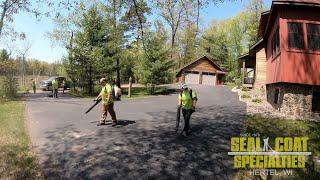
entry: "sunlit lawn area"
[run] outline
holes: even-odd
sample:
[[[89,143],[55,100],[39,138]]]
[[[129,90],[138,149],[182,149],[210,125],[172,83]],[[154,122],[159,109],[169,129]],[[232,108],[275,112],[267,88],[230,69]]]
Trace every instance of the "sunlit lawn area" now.
[[[320,165],[316,163],[316,158],[320,156],[320,123],[314,122],[295,120],[287,120],[279,119],[263,118],[255,116],[249,116],[245,125],[244,133],[252,133],[250,134],[259,133],[261,137],[270,137],[270,143],[274,144],[275,137],[309,137],[308,146],[308,151],[312,151],[312,157],[310,155],[305,169],[298,169],[294,170],[293,174],[294,176],[281,177],[275,176],[271,176],[268,178],[273,179],[319,179],[320,175]],[[240,171],[238,175],[238,179],[246,179],[252,177],[248,175],[248,171]],[[260,179],[258,176],[252,179]]]
[[[17,99],[12,101],[5,101],[0,99],[0,164],[0,179],[43,179],[41,174],[40,168],[34,155],[30,148],[30,140],[29,136],[27,132],[27,127],[26,120],[24,114],[25,107],[24,103],[21,99]]]

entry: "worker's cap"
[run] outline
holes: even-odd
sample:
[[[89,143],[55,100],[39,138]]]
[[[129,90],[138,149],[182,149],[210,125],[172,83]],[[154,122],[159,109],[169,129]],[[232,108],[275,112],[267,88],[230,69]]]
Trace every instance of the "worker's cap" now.
[[[188,89],[188,85],[187,84],[183,84],[182,87],[182,89]]]
[[[107,82],[107,79],[105,78],[101,78],[99,82],[100,82],[100,84],[103,82]]]

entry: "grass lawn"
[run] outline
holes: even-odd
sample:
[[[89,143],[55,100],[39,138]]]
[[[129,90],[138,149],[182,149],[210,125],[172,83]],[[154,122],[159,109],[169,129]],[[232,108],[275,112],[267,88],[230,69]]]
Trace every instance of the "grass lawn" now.
[[[258,116],[249,116],[245,125],[244,133],[252,133],[250,134],[259,133],[261,137],[270,137],[269,143],[273,146],[275,137],[291,137],[295,136],[300,137],[309,137],[308,146],[308,151],[312,151],[312,156],[309,156],[305,169],[295,169],[292,176],[283,177],[273,176],[268,177],[271,179],[319,179],[320,175],[320,165],[316,163],[316,157],[320,157],[320,123],[314,122],[294,120],[273,119],[257,117]],[[240,171],[239,177],[248,178],[248,171]],[[251,179],[260,179],[258,176]]]
[[[25,108],[24,103],[21,99],[17,99],[12,101],[2,101],[0,100],[0,164],[0,179],[42,179],[41,171],[36,158],[30,148],[30,139],[27,130],[26,120],[24,116],[24,112]]]

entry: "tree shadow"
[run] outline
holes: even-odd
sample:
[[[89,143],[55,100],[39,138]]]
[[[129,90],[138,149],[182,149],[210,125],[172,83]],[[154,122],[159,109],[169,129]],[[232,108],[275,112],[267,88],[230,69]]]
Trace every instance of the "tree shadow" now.
[[[136,121],[126,120],[117,120],[117,124],[116,127],[121,127],[136,123]]]
[[[187,137],[183,137],[179,135],[174,131],[175,125],[175,111],[155,112],[147,113],[151,118],[136,120],[119,120],[120,127],[126,126],[126,128],[115,128],[107,126],[100,127],[92,133],[87,133],[82,130],[78,130],[74,125],[70,125],[48,131],[45,134],[47,142],[39,147],[40,161],[43,167],[46,179],[142,179],[184,179],[188,178],[215,179],[230,179],[235,171],[233,167],[232,157],[227,156],[230,144],[230,138],[233,136],[238,136],[242,129],[245,116],[246,109],[245,105],[241,104],[230,107],[216,106],[198,108],[196,113],[193,114],[191,121],[192,135]]]

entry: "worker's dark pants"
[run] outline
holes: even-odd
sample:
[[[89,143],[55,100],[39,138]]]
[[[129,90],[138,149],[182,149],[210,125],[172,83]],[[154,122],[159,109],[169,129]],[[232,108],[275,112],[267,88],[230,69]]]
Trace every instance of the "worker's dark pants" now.
[[[53,98],[58,98],[58,89],[53,89]]]
[[[183,109],[182,107],[182,112],[184,119],[185,123],[183,131],[188,132],[189,132],[190,126],[190,121],[191,115],[193,112],[193,110],[191,109]]]

